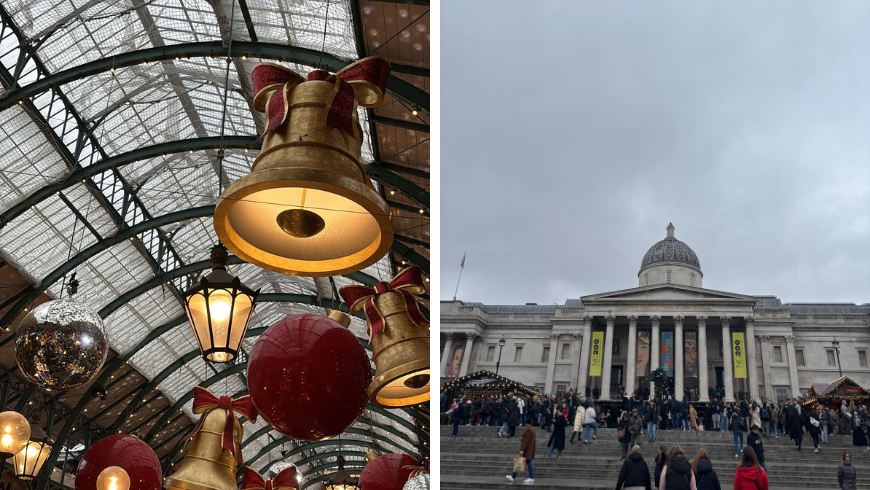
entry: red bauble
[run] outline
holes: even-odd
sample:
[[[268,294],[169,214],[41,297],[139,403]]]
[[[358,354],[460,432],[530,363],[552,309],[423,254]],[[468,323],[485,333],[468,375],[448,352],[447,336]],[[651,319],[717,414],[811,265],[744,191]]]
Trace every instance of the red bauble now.
[[[75,490],[96,490],[97,477],[106,467],[115,466],[123,468],[127,473],[130,479],[130,490],[160,490],[162,486],[162,471],[158,457],[148,444],[136,437],[124,434],[117,434],[102,439],[94,444],[85,452],[80,461],[75,480]]]
[[[330,318],[311,314],[286,317],[269,328],[259,337],[249,357],[247,372],[249,393],[258,413],[277,431],[291,438],[309,441],[323,440],[341,434],[353,424],[362,413],[367,403],[367,387],[372,380],[371,363],[359,341],[350,331]]]
[[[358,482],[361,490],[402,490],[414,471],[414,469],[403,469],[403,467],[410,466],[416,467],[420,466],[419,462],[411,456],[404,454],[387,454],[378,457],[366,466],[361,473]]]

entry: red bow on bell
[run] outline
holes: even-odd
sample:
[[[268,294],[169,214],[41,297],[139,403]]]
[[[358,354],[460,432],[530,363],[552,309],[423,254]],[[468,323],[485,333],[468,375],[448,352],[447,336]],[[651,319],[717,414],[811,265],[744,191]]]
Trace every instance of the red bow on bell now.
[[[241,460],[241,455],[236,453],[233,435],[233,428],[235,417],[231,412],[236,412],[246,416],[252,422],[256,422],[257,412],[250,397],[246,395],[235,400],[228,396],[217,397],[208,390],[197,386],[194,391],[193,413],[203,413],[215,409],[222,409],[227,411],[227,421],[223,433],[222,450],[230,450],[237,459]],[[192,432],[185,438],[185,442],[200,430],[205,419],[203,414]]]
[[[346,67],[333,75],[323,70],[314,70],[307,76],[307,81],[326,81],[335,83],[332,95],[327,103],[328,112],[325,126],[333,128],[340,128],[352,137],[356,138],[353,128],[353,114],[356,103],[364,107],[376,107],[381,105],[390,71],[390,63],[383,57],[375,56],[362,59]],[[255,66],[252,72],[252,80],[254,84],[254,105],[256,109],[267,113],[268,125],[262,137],[272,132],[285,121],[288,110],[286,95],[292,88],[306,80],[296,73],[280,65],[269,63],[263,63]],[[265,97],[271,92],[267,101]]]
[[[415,460],[415,464],[407,465],[403,466],[402,469],[413,470],[409,476],[409,480],[412,478],[422,474],[425,474],[429,473],[429,466],[428,462],[421,465],[416,459],[406,453],[402,453]]]
[[[267,480],[256,471],[249,467],[245,467],[241,490],[261,490],[298,489],[298,481],[296,477],[297,474],[295,466],[290,466],[277,473],[273,480]]]
[[[378,295],[393,291],[400,292],[404,299],[406,307],[412,320],[419,325],[430,323],[419,310],[416,299],[414,295],[425,291],[421,270],[417,265],[406,268],[389,282],[379,282],[374,287],[360,286],[346,286],[341,288],[339,292],[343,299],[349,306],[350,312],[353,313],[364,307],[370,328],[369,334],[371,339],[384,328],[384,319],[374,304],[374,300]]]

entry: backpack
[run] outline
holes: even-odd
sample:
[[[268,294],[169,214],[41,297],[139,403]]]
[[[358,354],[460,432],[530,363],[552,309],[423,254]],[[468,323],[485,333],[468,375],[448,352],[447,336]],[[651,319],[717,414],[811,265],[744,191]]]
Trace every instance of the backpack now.
[[[761,420],[765,421],[769,420],[770,415],[769,410],[765,407],[761,409],[761,414],[760,412],[761,418]]]

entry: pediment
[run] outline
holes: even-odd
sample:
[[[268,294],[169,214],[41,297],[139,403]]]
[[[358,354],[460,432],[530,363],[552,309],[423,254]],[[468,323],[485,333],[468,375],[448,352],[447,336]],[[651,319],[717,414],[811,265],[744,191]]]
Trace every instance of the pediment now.
[[[669,284],[648,286],[598,294],[582,297],[581,301],[585,304],[596,302],[616,302],[620,303],[638,301],[667,301],[686,302],[697,301],[702,302],[719,301],[736,302],[734,301],[756,303],[756,297],[681,285]]]

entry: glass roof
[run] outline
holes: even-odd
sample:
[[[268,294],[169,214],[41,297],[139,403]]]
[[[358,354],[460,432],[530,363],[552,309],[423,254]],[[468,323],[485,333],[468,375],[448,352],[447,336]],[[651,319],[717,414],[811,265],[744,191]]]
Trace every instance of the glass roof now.
[[[179,293],[198,280],[203,268],[176,274],[182,267],[208,260],[211,247],[216,241],[210,209],[223,187],[249,173],[258,148],[227,148],[219,166],[217,147],[194,151],[140,152],[159,145],[222,135],[256,138],[263,128],[264,115],[252,109],[251,70],[257,62],[276,62],[273,56],[257,56],[257,45],[302,48],[349,62],[373,51],[395,63],[394,78],[427,93],[429,55],[428,6],[345,0],[120,0],[9,0],[2,3],[3,24],[0,33],[0,104],[15,96],[0,112],[0,213],[5,217],[0,235],[0,254],[44,299],[60,297],[70,271],[81,281],[76,299],[103,311],[112,355],[127,356],[134,375],[116,386],[117,408],[99,404],[106,417],[96,425],[120,424],[118,430],[158,433],[152,442],[162,457],[182,438],[193,419],[189,395],[195,385],[206,384],[217,394],[245,394],[244,370],[213,382],[229,365],[208,366],[197,354],[199,349],[183,311]],[[364,133],[363,164],[388,164],[400,179],[429,192],[428,107],[414,118],[408,104],[388,94],[382,109],[357,111]],[[403,410],[366,410],[352,432],[341,437],[347,461],[359,461],[373,444],[379,452],[419,452],[421,447],[414,417]],[[285,439],[267,451],[265,447],[282,436],[269,430],[250,440],[243,450],[247,463],[256,469],[308,460],[300,470],[336,461],[334,455],[310,462],[313,455],[336,450],[334,445],[317,446],[282,457],[305,443]],[[288,293],[335,300],[330,280],[287,276],[242,263],[229,266],[230,272],[264,293]],[[406,193],[374,183],[390,205],[396,232],[405,235],[411,250],[428,260],[428,213]],[[136,51],[197,43],[217,43],[219,53],[229,41],[253,46],[251,56],[234,57],[231,64],[222,56],[182,56],[115,66],[115,58]],[[310,304],[275,301],[258,304],[250,329],[267,327],[285,316],[302,313],[326,314],[329,310]],[[403,257],[391,253],[361,272],[377,281],[390,280]],[[62,82],[28,97],[16,98],[16,91],[60,74],[72,74]],[[128,154],[129,160],[80,180],[69,180],[71,174]],[[184,416],[160,428],[154,424],[176,403]],[[368,339],[364,320],[353,317],[351,331],[365,343]],[[136,392],[153,381],[161,395],[144,408],[134,408],[157,394]],[[261,421],[244,423],[246,439],[267,426]],[[313,67],[284,61],[283,65],[305,76]],[[334,278],[335,288],[360,282],[342,275]],[[61,399],[65,405],[88,393],[84,388]],[[84,73],[83,64],[104,62],[104,68]],[[248,353],[258,337],[250,336],[242,344]],[[174,213],[178,218],[154,225],[155,219]],[[64,183],[60,190],[40,195],[42,189]],[[127,421],[107,416],[127,412]]]

